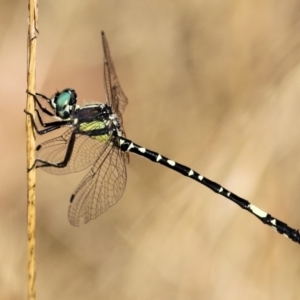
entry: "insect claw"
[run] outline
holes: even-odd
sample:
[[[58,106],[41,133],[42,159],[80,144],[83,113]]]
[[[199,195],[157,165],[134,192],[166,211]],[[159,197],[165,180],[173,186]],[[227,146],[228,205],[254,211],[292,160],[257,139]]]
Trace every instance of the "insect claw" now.
[[[28,173],[35,168],[35,162],[32,167],[28,168],[27,169],[27,173]]]
[[[26,93],[32,96],[36,96],[36,95],[27,90],[26,89]]]

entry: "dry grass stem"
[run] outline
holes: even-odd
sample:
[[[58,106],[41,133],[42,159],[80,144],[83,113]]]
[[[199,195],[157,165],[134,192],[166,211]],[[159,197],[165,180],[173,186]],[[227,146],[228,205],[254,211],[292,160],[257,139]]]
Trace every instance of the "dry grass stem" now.
[[[35,235],[36,213],[36,200],[35,191],[36,173],[34,169],[27,173],[27,208],[28,228],[27,226],[28,234],[28,242],[27,246],[28,252],[28,299],[32,300],[36,299],[35,276],[36,272],[35,251]],[[38,33],[37,26],[37,19],[38,13],[37,4],[37,0],[28,0],[29,19],[28,34],[28,50],[27,73],[27,90],[35,94],[35,86],[36,64],[35,60],[36,56],[36,38]],[[27,144],[27,166],[28,168],[33,165],[35,158],[35,140],[32,125],[29,117],[27,115],[26,120]],[[29,112],[34,113],[34,101],[31,95],[27,94],[26,110]]]

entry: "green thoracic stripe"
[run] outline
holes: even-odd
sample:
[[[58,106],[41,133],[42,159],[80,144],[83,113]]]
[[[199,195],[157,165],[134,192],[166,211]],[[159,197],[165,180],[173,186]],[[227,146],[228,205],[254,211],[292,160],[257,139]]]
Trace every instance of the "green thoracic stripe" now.
[[[93,133],[91,132],[101,129],[103,129],[108,125],[104,123],[106,122],[98,121],[94,121],[90,122],[87,122],[81,123],[79,127],[80,129],[80,131]],[[101,142],[106,142],[108,141],[110,137],[108,134],[98,135],[94,135],[94,137],[91,133],[90,137]]]
[[[91,131],[105,128],[108,125],[101,121],[93,121],[91,122],[87,122],[81,123],[79,129],[80,127],[80,131]]]

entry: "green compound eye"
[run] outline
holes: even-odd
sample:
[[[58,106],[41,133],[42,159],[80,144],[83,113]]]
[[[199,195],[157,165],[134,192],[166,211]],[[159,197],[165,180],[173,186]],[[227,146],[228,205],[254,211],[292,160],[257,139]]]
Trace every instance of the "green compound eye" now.
[[[74,90],[70,89],[66,89],[60,93],[56,94],[55,105],[56,114],[63,119],[66,119],[70,117],[70,109],[76,102],[76,94]]]
[[[70,103],[71,97],[70,93],[66,92],[61,92],[58,97],[56,102],[57,106],[61,107],[65,105]]]

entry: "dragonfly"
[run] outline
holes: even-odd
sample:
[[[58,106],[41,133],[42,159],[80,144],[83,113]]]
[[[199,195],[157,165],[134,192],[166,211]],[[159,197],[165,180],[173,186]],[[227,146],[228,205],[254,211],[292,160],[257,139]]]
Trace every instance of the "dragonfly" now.
[[[104,79],[105,103],[89,104],[81,106],[77,104],[77,95],[74,89],[68,88],[56,93],[50,98],[42,94],[27,92],[32,95],[36,105],[36,115],[39,125],[36,121],[34,115],[26,111],[25,112],[31,119],[32,124],[37,134],[42,135],[65,127],[69,128],[62,135],[44,142],[36,147],[37,157],[32,167],[28,171],[34,168],[40,168],[49,173],[58,175],[78,172],[91,167],[71,196],[68,214],[69,222],[76,227],[86,223],[102,214],[109,208],[117,203],[124,193],[127,179],[126,166],[129,162],[129,153],[133,153],[160,164],[202,184],[214,192],[223,196],[256,217],[262,222],[281,234],[295,242],[300,243],[300,236],[299,231],[290,227],[285,223],[223,187],[219,184],[209,179],[192,169],[151,150],[141,146],[126,138],[122,116],[128,103],[128,100],[120,85],[111,56],[107,40],[103,31],[102,33],[102,41],[104,56]],[[51,122],[45,122],[41,113],[51,118]],[[43,106],[43,102],[48,107]]]

